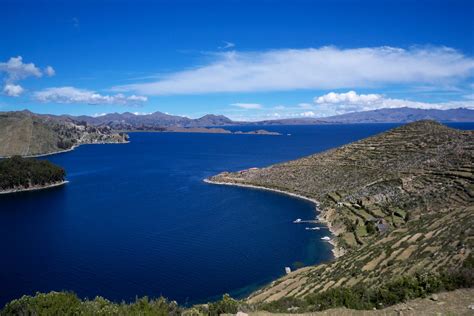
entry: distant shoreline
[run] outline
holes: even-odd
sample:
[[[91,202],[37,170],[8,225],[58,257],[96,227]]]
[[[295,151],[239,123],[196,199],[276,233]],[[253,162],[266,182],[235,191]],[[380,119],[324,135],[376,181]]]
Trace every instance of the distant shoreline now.
[[[186,128],[171,130],[173,129],[167,130],[115,130],[115,132],[134,133],[169,133],[192,134],[215,134],[238,135],[253,135],[276,136],[282,136],[282,134],[278,132],[274,132],[265,130],[239,131],[234,131],[226,129],[219,127],[211,127],[209,128]]]
[[[33,155],[20,155],[21,157],[26,158],[35,158],[42,157],[59,154],[73,151],[74,150],[78,147],[82,145],[98,145],[119,144],[126,144],[131,142],[129,141],[125,141],[123,142],[103,142],[89,143],[85,143],[74,145],[71,148],[52,152],[50,153],[39,154]],[[14,155],[10,156],[0,156],[0,159],[4,159],[13,157]]]
[[[320,204],[317,200],[302,195],[277,189],[269,188],[266,187],[247,184],[236,183],[230,182],[219,182],[210,180],[207,178],[202,181],[210,184],[221,185],[234,186],[261,190],[270,191],[287,195],[301,199],[311,202],[315,205],[315,210],[320,213],[322,212],[318,208]],[[332,238],[329,242],[332,246],[331,250],[333,254],[334,259],[341,257],[345,253],[345,249],[337,245],[337,244]],[[322,218],[319,215],[315,217],[319,222],[325,225],[331,233],[332,237],[336,236],[336,231],[332,227],[331,223],[326,220]]]
[[[42,190],[60,186],[61,186],[66,184],[70,182],[66,180],[62,180],[64,181],[56,182],[46,185],[39,185],[33,186],[26,188],[19,188],[4,190],[0,190],[0,194],[7,194],[23,192],[32,191]]]

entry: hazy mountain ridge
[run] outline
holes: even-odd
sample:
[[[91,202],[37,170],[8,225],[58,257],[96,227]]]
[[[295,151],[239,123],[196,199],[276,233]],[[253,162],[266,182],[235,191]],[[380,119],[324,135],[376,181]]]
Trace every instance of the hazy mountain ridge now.
[[[62,115],[58,116],[50,115],[46,115],[54,119],[83,121],[96,126],[108,126],[116,130],[132,130],[143,129],[148,130],[156,128],[179,127],[201,127],[218,126],[235,125],[237,123],[222,115],[217,115],[209,114],[199,118],[193,119],[186,117],[166,114],[158,111],[150,114],[138,115],[129,112],[121,113],[112,113],[96,117],[81,115],[83,116]]]
[[[382,109],[370,111],[357,112],[327,117],[317,118],[292,118],[251,122],[245,121],[234,121],[223,115],[217,115],[209,114],[199,118],[193,119],[186,117],[166,114],[161,112],[155,112],[150,114],[138,115],[129,112],[121,113],[112,113],[96,117],[81,115],[83,116],[61,115],[57,116],[53,115],[43,115],[53,119],[75,121],[83,121],[91,125],[100,126],[108,126],[115,130],[122,130],[126,131],[139,130],[151,130],[170,127],[201,127],[247,125],[302,125],[325,124],[346,124],[369,123],[406,123],[421,120],[435,120],[441,122],[474,122],[474,110],[462,108],[446,110],[406,108]]]
[[[256,125],[302,125],[325,124],[347,124],[370,123],[407,123],[422,120],[433,120],[444,123],[455,122],[474,122],[474,110],[463,108],[445,110],[429,109],[421,109],[404,107],[402,108],[386,108],[368,111],[355,112],[326,117],[314,118],[293,118],[274,120],[270,120],[248,123]]]

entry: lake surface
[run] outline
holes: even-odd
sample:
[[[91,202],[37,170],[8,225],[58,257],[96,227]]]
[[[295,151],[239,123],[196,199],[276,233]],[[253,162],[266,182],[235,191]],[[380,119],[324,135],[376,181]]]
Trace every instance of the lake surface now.
[[[204,302],[228,293],[240,297],[284,274],[284,267],[300,262],[309,265],[332,259],[330,246],[319,239],[328,234],[327,230],[313,231],[304,230],[308,225],[291,223],[295,218],[314,219],[314,206],[306,201],[266,191],[206,184],[202,179],[226,170],[232,171],[262,166],[297,158],[344,144],[393,128],[394,124],[353,125],[264,127],[268,130],[283,132],[286,136],[156,133],[132,133],[130,144],[81,146],[72,152],[46,157],[66,169],[70,183],[62,187],[47,190],[0,196],[0,305],[14,298],[39,291],[72,290],[82,297],[94,298],[97,294],[116,301],[131,301],[137,296],[165,296],[182,304]],[[458,128],[472,129],[474,124],[454,124]],[[232,129],[249,130],[254,127]]]

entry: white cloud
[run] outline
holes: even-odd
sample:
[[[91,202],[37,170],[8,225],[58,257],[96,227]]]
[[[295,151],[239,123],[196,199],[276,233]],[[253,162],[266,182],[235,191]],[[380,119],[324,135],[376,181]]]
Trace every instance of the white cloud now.
[[[341,114],[351,112],[366,111],[384,108],[398,108],[405,107],[425,109],[438,109],[442,110],[458,108],[462,107],[467,108],[474,108],[474,101],[467,99],[469,100],[441,102],[421,102],[404,99],[388,98],[379,94],[358,94],[354,91],[350,91],[345,93],[337,93],[333,92],[314,98],[315,108],[320,113],[327,113],[328,115]]]
[[[17,97],[22,94],[24,90],[20,85],[10,84],[6,84],[3,89],[4,93],[8,96],[15,97]]]
[[[215,60],[202,66],[161,76],[159,80],[152,82],[131,84],[114,87],[115,91],[132,91],[146,95],[194,94],[230,92],[285,91],[300,89],[332,89],[366,87],[390,84],[428,84],[437,85],[457,82],[471,76],[474,70],[474,59],[466,56],[451,48],[437,47],[404,49],[388,47],[381,47],[350,49],[341,49],[333,47],[323,47],[321,48],[272,50],[263,52],[224,52],[215,54]]]
[[[0,74],[4,74],[4,79],[5,83],[3,91],[7,95],[16,97],[25,91],[20,85],[14,84],[18,81],[25,79],[29,77],[36,77],[38,78],[43,76],[43,74],[50,76],[54,75],[54,69],[50,66],[46,67],[43,73],[36,65],[32,63],[24,63],[22,56],[12,57],[6,62],[0,62]]]
[[[46,75],[50,77],[55,75],[55,71],[53,67],[51,66],[47,66],[44,71]]]
[[[339,103],[360,104],[371,104],[380,101],[382,98],[382,96],[378,94],[358,94],[354,91],[350,91],[346,93],[337,93],[331,92],[322,96],[315,98],[314,102],[318,104],[332,103],[335,104]]]
[[[233,103],[232,106],[238,107],[244,109],[261,109],[262,107],[262,105],[261,104],[253,103]]]
[[[0,72],[6,73],[7,79],[6,77],[7,82],[13,82],[33,76],[38,77],[42,76],[41,70],[32,63],[23,63],[23,60],[21,56],[16,57],[12,57],[6,62],[0,63]]]
[[[72,87],[55,87],[53,88],[48,88],[38,92],[34,93],[34,98],[41,102],[68,103],[100,104],[130,105],[139,105],[147,101],[147,97],[134,95],[130,96],[125,96],[124,94],[108,95],[103,95],[91,90],[80,89]]]
[[[299,116],[306,117],[313,117],[317,115],[312,111],[307,111],[299,114],[301,115]]]

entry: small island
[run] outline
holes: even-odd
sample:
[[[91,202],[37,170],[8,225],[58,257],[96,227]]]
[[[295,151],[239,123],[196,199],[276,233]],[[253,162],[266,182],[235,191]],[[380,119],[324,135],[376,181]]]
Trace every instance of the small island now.
[[[132,129],[114,130],[117,132],[155,132],[178,133],[193,133],[216,134],[235,134],[239,135],[243,134],[254,135],[272,135],[277,136],[282,135],[281,133],[268,131],[263,129],[247,131],[233,131],[220,127],[182,127],[178,126],[166,127],[143,126]]]
[[[7,159],[0,160],[0,194],[12,193],[16,192],[36,190],[59,186],[66,183],[65,176],[66,174],[64,169],[48,161],[29,158],[23,158],[19,156],[15,156]]]

